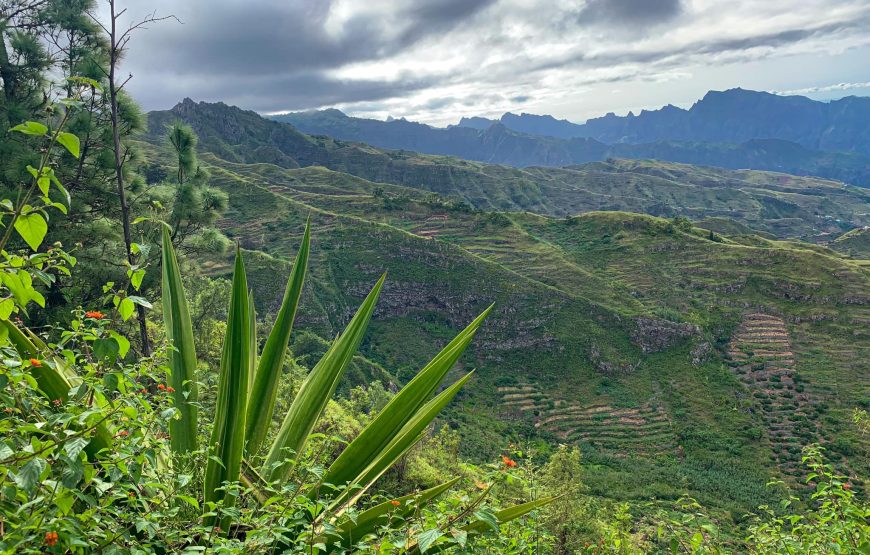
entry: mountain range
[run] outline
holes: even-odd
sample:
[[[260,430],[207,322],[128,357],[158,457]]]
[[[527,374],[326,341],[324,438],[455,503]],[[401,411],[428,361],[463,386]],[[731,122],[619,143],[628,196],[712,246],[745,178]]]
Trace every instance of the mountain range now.
[[[862,186],[870,186],[870,98],[850,97],[828,103],[814,101],[804,97],[775,95],[768,93],[734,89],[722,92],[712,91],[687,110],[671,106],[621,117],[611,114],[591,120],[581,125],[547,116],[505,114],[499,121],[480,118],[463,118],[458,125],[440,128],[401,119],[386,121],[351,117],[335,109],[292,113],[272,116],[275,120],[290,123],[305,133],[367,143],[378,147],[460,157],[464,159],[516,166],[563,166],[613,158],[655,159],[736,169],[748,168],[830,178]]]

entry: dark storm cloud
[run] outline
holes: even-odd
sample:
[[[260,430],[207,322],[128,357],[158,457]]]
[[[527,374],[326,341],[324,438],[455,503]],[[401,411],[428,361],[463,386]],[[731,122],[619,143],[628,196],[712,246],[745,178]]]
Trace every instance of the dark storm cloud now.
[[[299,105],[299,97],[315,92],[307,101],[350,102],[414,90],[426,83],[402,79],[391,83],[354,82],[331,79],[325,73],[352,63],[379,59],[394,55],[426,39],[432,34],[447,32],[496,0],[436,0],[397,9],[390,21],[385,21],[384,14],[376,12],[355,16],[344,22],[339,33],[330,32],[326,25],[336,1],[272,0],[255,2],[192,0],[177,4],[164,0],[163,13],[174,13],[184,24],[163,23],[148,30],[148,47],[134,50],[131,65],[148,73],[180,81],[208,81],[214,89],[195,92],[199,98],[218,94],[233,102],[238,96],[236,90],[257,87],[257,91],[249,90],[247,96],[262,96],[262,100],[249,107],[260,110],[271,110],[285,98],[289,109]]]
[[[611,25],[645,25],[661,23],[673,19],[683,11],[684,7],[681,0],[589,0],[584,7],[580,10],[578,18],[580,22],[601,23]]]

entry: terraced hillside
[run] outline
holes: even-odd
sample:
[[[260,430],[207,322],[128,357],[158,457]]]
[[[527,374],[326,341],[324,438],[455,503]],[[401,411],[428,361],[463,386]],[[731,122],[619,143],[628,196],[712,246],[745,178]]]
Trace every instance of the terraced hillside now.
[[[745,315],[729,346],[728,353],[729,363],[755,399],[764,423],[764,430],[771,447],[771,460],[779,465],[787,474],[798,476],[802,471],[800,464],[800,451],[802,446],[818,440],[818,415],[795,367],[795,355],[785,322],[779,317],[762,313],[752,312]]]
[[[776,315],[788,329],[796,382],[822,411],[814,433],[840,460],[867,461],[867,446],[847,424],[852,409],[870,402],[870,334],[858,324],[870,313],[870,270],[861,262],[820,246],[747,234],[745,228],[735,235],[693,227],[689,222],[621,212],[592,212],[568,219],[524,213],[479,212],[460,201],[418,189],[371,181],[321,167],[285,168],[276,165],[229,162],[205,153],[201,158],[213,176],[212,183],[230,193],[230,208],[218,225],[244,247],[260,315],[273,312],[282,292],[274,284],[275,273],[284,273],[310,213],[315,229],[310,281],[300,312],[300,325],[325,337],[334,336],[381,271],[389,275],[373,325],[362,348],[363,355],[403,382],[457,330],[492,301],[497,307],[458,370],[477,368],[474,380],[442,421],[460,430],[466,455],[487,460],[509,441],[531,441],[544,448],[557,442],[576,442],[583,447],[593,494],[612,495],[612,484],[626,497],[668,499],[689,493],[705,503],[741,513],[773,495],[764,484],[791,471],[792,435],[802,442],[800,421],[778,421],[759,410],[762,405],[737,371],[744,363],[729,357],[730,345],[742,345],[740,326],[747,312]],[[215,257],[197,261],[211,276],[228,275],[229,259]],[[781,444],[788,456],[772,460],[771,452]]]
[[[802,178],[772,172],[732,171],[645,160],[609,160],[562,168],[534,167],[520,169],[447,157],[378,149],[368,145],[305,135],[288,124],[262,119],[257,114],[221,104],[195,103],[187,99],[169,111],[149,113],[149,140],[159,142],[167,124],[178,118],[190,124],[200,136],[201,147],[224,160],[242,164],[266,163],[290,169],[320,166],[375,182],[395,184],[454,197],[482,210],[530,211],[553,216],[571,216],[584,212],[600,210],[621,210],[670,217],[680,215],[692,218],[727,217],[778,236],[822,239],[859,226],[870,225],[870,190],[824,179]]]
[[[575,442],[585,446],[609,450],[620,456],[639,453],[645,455],[680,454],[680,450],[676,448],[676,438],[670,418],[661,407],[648,405],[637,408],[616,408],[607,404],[584,405],[578,400],[555,399],[534,385],[523,384],[514,386],[502,386],[497,389],[502,394],[503,406],[509,411],[517,411],[534,417],[535,427],[550,433],[562,441]]]

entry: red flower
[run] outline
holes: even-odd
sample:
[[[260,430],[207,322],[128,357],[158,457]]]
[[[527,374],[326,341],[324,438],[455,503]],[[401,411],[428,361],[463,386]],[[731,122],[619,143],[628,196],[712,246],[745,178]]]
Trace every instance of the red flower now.
[[[391,500],[390,503],[392,506],[397,507],[401,505],[400,501],[396,500]]]
[[[35,358],[31,358],[29,361],[32,367],[40,367],[42,366],[42,362],[39,360]]]
[[[86,312],[85,313],[85,317],[90,318],[96,319],[100,319],[104,318],[105,314],[99,311],[88,311]]]
[[[508,457],[503,455],[502,458],[504,465],[509,468],[513,468],[517,466],[517,463],[513,460]]]
[[[163,384],[158,384],[157,387],[160,390],[166,390],[166,386]]]
[[[53,546],[57,544],[59,538],[57,533],[53,531],[45,533],[45,543],[49,546]]]
[[[166,391],[170,393],[174,393],[175,391],[176,390],[172,387],[170,386],[166,388]]]

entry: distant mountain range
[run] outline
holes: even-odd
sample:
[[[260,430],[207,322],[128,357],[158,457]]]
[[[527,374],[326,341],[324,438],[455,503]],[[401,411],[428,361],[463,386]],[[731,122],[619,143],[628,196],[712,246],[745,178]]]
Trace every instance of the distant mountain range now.
[[[378,147],[460,157],[465,159],[517,166],[563,166],[612,158],[655,159],[736,169],[749,168],[831,178],[862,186],[870,186],[870,98],[848,97],[828,104],[797,96],[780,96],[762,92],[733,89],[722,92],[710,92],[688,110],[671,106],[621,117],[611,114],[579,124],[540,115],[506,113],[499,121],[478,117],[461,119],[459,125],[439,128],[402,119],[387,121],[351,117],[335,109],[282,114],[271,118],[292,125],[305,133],[367,143]]]
[[[671,105],[652,111],[643,110],[637,115],[617,116],[613,113],[578,124],[544,115],[505,113],[499,121],[482,118],[463,118],[458,126],[480,129],[498,122],[513,130],[529,134],[562,138],[591,138],[607,144],[624,143],[635,144],[662,141],[710,142],[740,143],[756,139],[778,139],[796,143],[808,149],[847,152],[870,155],[870,98],[852,96],[829,102],[819,102],[800,96],[785,96],[736,88],[725,91],[711,91],[687,110]]]

